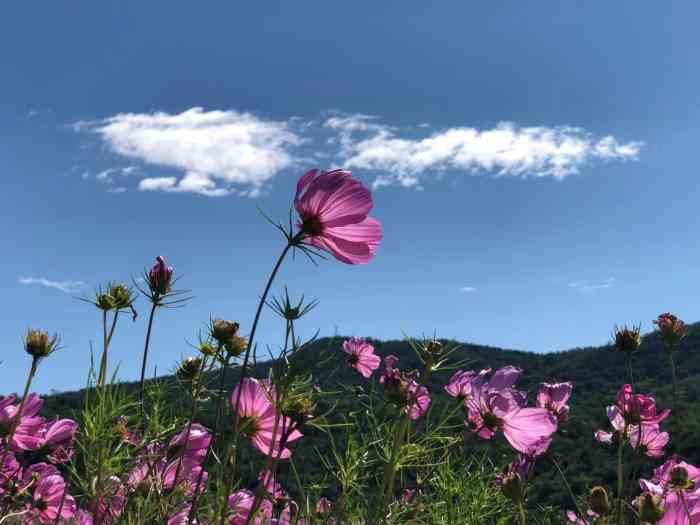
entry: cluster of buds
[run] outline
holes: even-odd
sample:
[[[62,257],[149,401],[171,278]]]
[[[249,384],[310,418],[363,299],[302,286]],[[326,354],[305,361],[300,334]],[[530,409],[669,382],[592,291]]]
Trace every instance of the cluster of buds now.
[[[47,357],[59,348],[59,340],[57,335],[51,336],[47,333],[39,330],[29,329],[25,338],[25,351],[36,360],[39,360]]]
[[[115,311],[117,312],[130,309],[135,318],[136,314],[133,307],[136,297],[132,289],[124,284],[120,283],[111,282],[107,284],[106,292],[99,288],[93,301],[87,301],[94,304],[99,309],[105,311]]]
[[[676,316],[670,313],[662,313],[653,322],[657,327],[662,339],[667,346],[672,349],[678,346],[686,334],[686,326],[684,322]]]
[[[631,327],[623,326],[621,327],[615,327],[613,334],[615,348],[620,351],[626,353],[632,353],[638,350],[642,342],[641,333],[641,326],[635,326]]]
[[[217,341],[226,354],[230,356],[237,357],[241,355],[247,349],[247,340],[243,337],[239,336],[238,333],[240,327],[238,323],[221,319],[216,319],[211,323],[210,334],[211,338]]]

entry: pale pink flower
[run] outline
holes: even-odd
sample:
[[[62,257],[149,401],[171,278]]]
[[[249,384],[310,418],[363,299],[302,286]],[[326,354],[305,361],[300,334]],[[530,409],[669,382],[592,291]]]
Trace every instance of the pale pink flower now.
[[[317,248],[330,252],[336,259],[348,264],[360,264],[369,262],[375,254],[382,238],[381,225],[377,220],[367,217],[373,205],[370,191],[347,171],[337,170],[326,172],[313,168],[298,180],[294,204],[301,220],[299,224],[300,231],[304,236],[303,241]]]
[[[380,367],[380,358],[374,352],[374,347],[362,338],[353,338],[343,342],[343,351],[349,354],[349,364],[358,371],[363,377],[368,378],[371,376],[373,371]]]
[[[318,500],[316,507],[316,512],[319,514],[329,514],[332,510],[332,502],[328,498],[322,497]]]
[[[230,510],[227,515],[227,520],[229,525],[248,525],[249,521],[249,517],[252,511],[255,499],[254,493],[246,489],[242,489],[228,496],[228,506]],[[262,499],[254,517],[249,523],[253,525],[267,525],[272,515],[272,503],[266,499]]]
[[[416,420],[426,413],[431,403],[431,401],[427,387],[418,383],[414,380],[410,380],[407,387],[408,399],[407,414],[411,420]]]
[[[400,360],[394,355],[389,355],[384,358],[384,366],[380,376],[380,384],[384,385],[385,392],[388,400],[399,408],[413,420],[417,419],[427,412],[431,402],[428,390],[425,386],[418,383],[415,379],[415,373],[407,373],[398,369],[394,365]]]
[[[472,394],[466,401],[469,414],[468,419],[468,427],[476,434],[484,439],[491,439],[499,430],[515,450],[529,456],[536,456],[545,452],[551,442],[551,436],[557,429],[557,420],[544,408],[525,408],[525,395],[513,387],[522,371],[514,367],[505,367],[496,371],[488,382],[486,378],[490,370],[482,370],[472,381]]]
[[[38,479],[34,489],[31,502],[28,504],[27,515],[43,524],[53,523],[58,517],[60,508],[60,517],[66,519],[74,517],[76,512],[76,506],[73,497],[69,495],[64,495],[66,488],[66,483],[60,475],[52,475]]]
[[[569,509],[566,513],[567,519],[569,522],[576,524],[574,525],[589,525],[589,522],[579,517],[574,511],[570,510]]]
[[[661,432],[658,426],[653,424],[647,425],[643,425],[633,428],[628,432],[630,441],[632,448],[650,457],[657,458],[664,456],[664,448],[668,443],[670,438],[668,432]]]
[[[453,374],[448,384],[444,388],[448,395],[455,397],[467,398],[471,394],[472,388],[471,389],[472,380],[478,375],[473,371],[467,371],[459,370]]]
[[[609,432],[601,430],[596,431],[594,434],[596,440],[603,443],[613,443],[613,437],[617,436],[619,440],[625,435],[626,423],[623,414],[617,406],[609,406],[607,409],[607,415],[613,428],[613,432]]]
[[[564,383],[543,383],[540,385],[536,400],[536,406],[540,408],[544,408],[550,411],[557,419],[559,423],[564,423],[568,418],[570,408],[567,404],[572,392],[572,385],[569,381]]]
[[[253,378],[245,378],[233,390],[230,397],[230,402],[233,409],[238,411],[238,415],[242,419],[241,430],[249,437],[256,448],[266,455],[272,455],[280,459],[286,459],[290,457],[291,451],[286,445],[302,437],[301,433],[295,429],[291,419],[278,413],[269,396],[270,387]],[[235,406],[241,390],[239,407]]]

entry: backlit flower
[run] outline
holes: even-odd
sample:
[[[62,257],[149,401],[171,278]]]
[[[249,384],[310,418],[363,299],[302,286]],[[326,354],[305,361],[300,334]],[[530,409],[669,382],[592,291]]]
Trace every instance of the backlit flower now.
[[[375,254],[382,237],[381,225],[378,221],[367,216],[373,207],[373,203],[370,191],[347,171],[337,170],[326,172],[313,168],[298,180],[294,204],[300,218],[298,226],[303,237],[302,241],[330,253],[337,259],[348,264],[360,264],[369,262]]]
[[[351,366],[357,370],[360,374],[366,378],[370,377],[373,371],[380,367],[380,358],[374,352],[374,347],[363,339],[359,338],[353,338],[343,342],[343,351],[349,354],[349,362]]]
[[[569,406],[566,404],[570,397],[572,392],[572,385],[569,381],[564,383],[543,383],[540,385],[536,400],[536,406],[547,409],[551,413],[558,419],[559,423],[565,422],[568,418],[569,412]]]

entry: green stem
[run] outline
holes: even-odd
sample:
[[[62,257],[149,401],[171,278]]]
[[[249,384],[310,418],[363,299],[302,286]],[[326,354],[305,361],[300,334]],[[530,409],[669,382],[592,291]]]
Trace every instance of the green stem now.
[[[525,507],[521,498],[519,502],[518,503],[519,516],[521,525],[527,525],[527,516],[526,512]]]
[[[141,370],[140,383],[140,398],[142,411],[144,410],[143,405],[144,393],[145,377],[147,362],[148,353],[154,318],[154,316],[158,303],[154,301],[150,312],[146,336]]]
[[[555,467],[568,493],[579,516],[585,515],[582,513],[577,500],[569,483],[564,473],[556,459],[553,454],[549,454],[548,458]]]
[[[623,517],[624,485],[624,467],[623,456],[625,440],[624,436],[627,434],[627,425],[625,425],[623,434],[619,439],[617,458],[617,513],[618,525],[624,525]]]
[[[108,350],[116,327],[119,311],[115,311],[111,327],[108,333],[107,330],[107,311],[103,309],[103,349],[98,380],[98,385],[100,388],[104,387],[106,380],[108,357]]]
[[[390,458],[386,466],[382,486],[380,504],[377,508],[374,520],[374,523],[380,523],[383,519],[385,515],[393,493],[399,453],[403,445],[404,440],[410,421],[407,415],[402,415],[395,428],[394,435],[393,444]]]
[[[240,375],[238,379],[239,383],[245,379],[248,369],[249,360],[251,351],[254,347],[254,341],[260,317],[272,284],[281,266],[284,259],[291,248],[296,245],[298,241],[297,237],[290,239],[277,260],[269,277],[258,305],[252,326],[247,347],[241,367]],[[226,455],[227,459],[224,463],[224,467],[229,464],[232,451],[234,455],[232,467],[225,484],[226,488],[221,507],[220,520],[220,525],[224,525],[225,519],[228,495],[232,487],[237,463],[236,459],[238,447],[240,416],[239,418],[238,409],[240,402],[243,388],[239,388],[233,408],[234,419],[233,424],[233,442],[231,446],[226,448]]]
[[[669,349],[669,358],[672,375],[673,391],[673,407],[674,419],[677,420],[678,419],[677,412],[679,403],[678,396],[678,383],[676,370],[675,363],[673,355],[673,349]]]

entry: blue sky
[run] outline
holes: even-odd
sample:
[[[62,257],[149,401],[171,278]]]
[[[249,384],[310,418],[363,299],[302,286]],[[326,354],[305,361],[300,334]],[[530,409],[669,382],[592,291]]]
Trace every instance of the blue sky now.
[[[162,312],[156,319],[151,362],[164,372],[171,369],[210,316],[237,319],[246,331],[266,275],[283,241],[255,210],[258,206],[277,219],[286,217],[297,177],[310,167],[346,166],[376,191],[374,215],[383,222],[385,239],[373,263],[353,268],[331,260],[315,268],[303,258],[288,261],[276,284],[321,300],[321,306],[306,318],[302,331],[392,338],[423,333],[538,352],[605,343],[615,323],[640,322],[648,330],[655,315],[669,309],[691,322],[699,319],[697,272],[700,250],[692,235],[698,230],[699,73],[696,63],[698,6],[623,2],[457,4],[452,2],[238,3],[202,5],[125,1],[121,2],[23,3],[5,7],[0,35],[0,178],[2,307],[0,339],[6,391],[19,389],[29,363],[21,348],[21,334],[30,326],[61,333],[65,348],[46,363],[35,385],[40,392],[83,385],[91,341],[99,341],[98,312],[71,297],[89,295],[100,283],[139,274],[159,253],[167,257],[195,296],[186,309]],[[124,378],[136,378],[145,330],[146,304],[141,300],[139,322],[122,321],[112,352]],[[259,341],[274,350],[279,343],[278,323],[269,314],[262,324]]]

